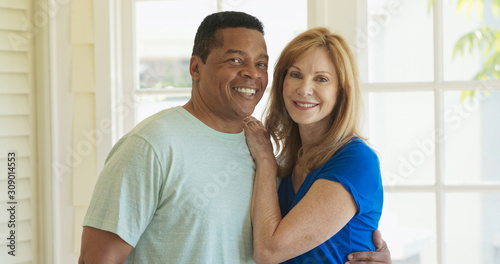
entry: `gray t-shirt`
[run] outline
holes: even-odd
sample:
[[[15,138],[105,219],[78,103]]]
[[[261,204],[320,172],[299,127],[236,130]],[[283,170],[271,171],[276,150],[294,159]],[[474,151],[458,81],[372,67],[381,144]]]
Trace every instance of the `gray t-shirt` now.
[[[125,263],[253,263],[252,236],[250,214],[250,207],[255,166],[247,148],[243,132],[236,134],[221,133],[208,127],[181,107],[175,107],[153,115],[139,124],[113,147],[108,157],[104,168],[96,184],[92,199],[84,221],[84,226],[90,226],[117,234],[134,248]]]

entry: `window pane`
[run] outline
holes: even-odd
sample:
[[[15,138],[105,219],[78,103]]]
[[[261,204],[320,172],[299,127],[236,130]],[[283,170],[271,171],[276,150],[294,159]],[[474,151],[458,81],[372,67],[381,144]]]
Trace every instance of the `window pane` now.
[[[471,97],[465,97],[462,102],[462,96],[468,95],[468,92],[456,91],[450,91],[445,93],[445,177],[447,183],[458,184],[471,183],[500,182],[500,141],[499,137],[500,133],[500,92],[492,90],[491,92],[478,91]]]
[[[443,56],[444,64],[444,74],[445,80],[495,79],[500,79],[500,17],[493,15],[493,11],[492,1],[463,1],[454,0],[450,1],[443,1],[444,12],[443,17],[444,29],[443,42],[444,52]],[[479,7],[478,3],[484,3],[484,7]],[[490,48],[489,52],[486,51]]]
[[[446,211],[445,216],[446,222],[445,226],[446,238],[445,248],[447,264],[464,263],[499,263],[500,257],[500,212],[499,208],[500,200],[500,193],[453,193],[446,195]]]
[[[358,31],[357,44],[358,48],[362,48],[368,44],[368,82],[372,83],[389,82],[426,82],[433,81],[434,72],[433,53],[433,15],[427,8],[427,1],[405,1],[383,0],[366,1],[368,10],[367,25]]]
[[[139,88],[156,88],[191,87],[191,77],[189,73],[189,62],[197,28],[205,16],[216,11],[216,1],[202,0],[189,0],[185,1],[136,1],[136,57],[138,65],[138,69]]]
[[[137,101],[136,122],[137,123],[141,122],[144,119],[152,115],[165,109],[170,108],[175,106],[184,105],[190,98],[190,94],[185,96],[175,96],[157,95],[153,95],[139,96]]]
[[[209,14],[217,11],[217,0],[190,0],[186,1],[136,1],[136,56],[138,64],[137,72],[139,88],[191,88],[191,79],[188,68],[196,30],[204,17]],[[263,22],[270,61],[269,62],[269,85],[272,81],[273,67],[282,49],[294,36],[307,29],[307,0],[256,1],[234,0],[223,0],[223,10],[234,10],[246,12],[257,17]],[[154,113],[162,109],[157,107],[164,104],[153,103],[150,108],[149,100],[158,101],[158,96],[146,96],[143,103],[138,104],[137,123],[150,113]],[[265,93],[261,101],[254,112],[254,116],[260,118],[267,102],[268,93]],[[262,8],[263,4],[267,8]]]
[[[430,193],[409,193],[405,194],[399,193],[385,193],[384,202],[384,207],[379,229],[381,230],[382,236],[387,243],[390,250],[393,263],[402,264],[412,264],[419,263],[432,264],[436,263],[436,220],[435,195]]]
[[[283,48],[297,35],[307,29],[307,0],[275,0],[271,1],[265,0],[224,0],[223,10],[242,11],[248,13],[256,17],[263,23],[269,58],[269,66],[268,70],[269,76],[269,81],[268,86],[270,86],[273,78],[274,66]]]
[[[381,167],[384,184],[392,185],[397,184],[433,184],[435,180],[435,146],[433,92],[400,92],[398,93],[371,93],[369,107],[369,139],[375,149],[380,155]]]

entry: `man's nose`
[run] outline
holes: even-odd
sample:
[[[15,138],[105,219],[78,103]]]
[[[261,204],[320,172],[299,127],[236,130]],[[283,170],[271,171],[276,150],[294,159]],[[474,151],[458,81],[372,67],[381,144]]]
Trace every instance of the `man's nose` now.
[[[246,65],[245,65],[243,70],[241,71],[241,75],[248,78],[255,79],[259,77],[259,72],[256,66],[254,65],[248,64]]]

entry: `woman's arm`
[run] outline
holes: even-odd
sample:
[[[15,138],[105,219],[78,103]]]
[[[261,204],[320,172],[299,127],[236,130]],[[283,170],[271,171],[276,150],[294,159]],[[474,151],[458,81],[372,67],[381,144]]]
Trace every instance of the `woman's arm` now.
[[[350,193],[339,183],[322,179],[316,181],[301,201],[282,219],[278,201],[276,182],[277,165],[274,158],[269,136],[260,122],[247,120],[244,126],[248,145],[257,167],[255,176],[252,211],[252,219],[254,242],[254,258],[257,263],[278,263],[300,255],[316,247],[331,237],[347,224],[357,211],[357,207]]]

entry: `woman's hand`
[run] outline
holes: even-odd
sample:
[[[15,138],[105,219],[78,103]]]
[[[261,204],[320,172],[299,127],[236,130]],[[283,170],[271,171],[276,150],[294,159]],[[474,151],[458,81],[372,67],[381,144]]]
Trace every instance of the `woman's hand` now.
[[[243,120],[244,124],[243,126],[245,134],[248,147],[252,157],[257,165],[262,162],[267,162],[276,163],[272,145],[269,134],[261,122],[253,117],[248,117]]]

